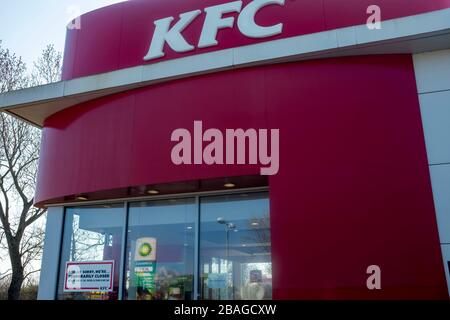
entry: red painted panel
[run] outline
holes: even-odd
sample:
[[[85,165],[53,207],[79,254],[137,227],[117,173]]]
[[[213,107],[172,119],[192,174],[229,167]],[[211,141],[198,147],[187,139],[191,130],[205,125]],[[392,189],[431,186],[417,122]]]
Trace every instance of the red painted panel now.
[[[354,57],[303,62],[244,69],[185,79],[119,94],[80,105],[53,115],[45,124],[37,194],[37,203],[69,195],[149,184],[260,173],[258,168],[250,166],[175,166],[170,161],[170,133],[178,127],[191,128],[194,120],[203,120],[205,127],[230,128],[279,128],[281,133],[280,173],[269,180],[271,208],[274,298],[313,298],[387,298],[448,298],[444,276],[412,62],[409,55]],[[382,291],[368,291],[366,287],[366,267],[372,264],[380,265],[382,270]]]
[[[68,34],[74,33],[78,36],[69,36],[66,42],[73,38],[77,41],[73,65],[74,63],[73,73],[83,76],[106,71],[114,70],[120,68],[119,61],[121,32],[122,28],[122,9],[120,5],[110,6],[106,9],[105,14],[99,14],[95,11],[86,15],[81,17],[81,29],[69,31]],[[66,54],[64,57],[64,65],[71,62]],[[63,67],[63,76],[67,68]]]
[[[49,120],[51,124],[44,129],[44,138],[42,139],[39,182],[40,186],[35,199],[48,199],[57,194],[67,195],[80,188],[89,191],[101,190],[108,186],[126,186],[129,182],[129,169],[132,164],[129,160],[131,151],[133,113],[129,109],[133,109],[134,95],[123,94],[105,98],[101,104],[93,101],[77,107],[68,109],[62,113],[56,115],[56,121]]]
[[[446,297],[445,282],[442,276],[440,252],[428,173],[421,121],[411,59],[404,57],[343,59],[338,63],[316,61],[304,64],[301,69],[291,68],[283,74],[274,71],[267,79],[267,103],[271,127],[280,127],[282,132],[280,149],[284,150],[279,174],[269,179],[272,216],[273,252],[274,264],[279,266],[273,280],[277,285],[274,294],[277,298],[333,299],[354,298],[403,298],[408,299]],[[367,280],[366,268],[373,264],[381,266],[383,291],[370,291],[360,285]],[[423,255],[429,250],[435,251],[427,259]],[[431,260],[437,273],[430,273]],[[324,73],[327,68],[327,80],[317,73]],[[431,282],[437,284],[433,290],[430,286]],[[302,82],[300,90],[297,81]]]
[[[81,16],[81,30],[68,30],[67,45],[70,49],[65,52],[63,72],[63,79],[69,79],[145,64],[143,58],[147,53],[154,29],[153,21],[172,16],[177,17],[181,13],[227,2],[226,0],[208,0],[204,1],[194,0],[131,0],[94,11]],[[174,52],[166,44],[166,57],[148,63],[256,43],[269,40],[323,31],[353,25],[366,23],[367,17],[366,9],[374,1],[364,0],[287,0],[284,7],[273,5],[261,10],[255,18],[260,25],[271,25],[284,22],[284,29],[282,34],[274,37],[256,40],[243,36],[237,28],[220,30],[217,38],[219,42],[218,46],[196,50],[182,54]],[[421,0],[380,0],[376,2],[382,8],[382,19],[391,19],[450,7],[450,0],[425,1]],[[205,14],[204,13],[182,32],[189,43],[196,45],[200,35]],[[251,0],[243,0],[246,5]]]

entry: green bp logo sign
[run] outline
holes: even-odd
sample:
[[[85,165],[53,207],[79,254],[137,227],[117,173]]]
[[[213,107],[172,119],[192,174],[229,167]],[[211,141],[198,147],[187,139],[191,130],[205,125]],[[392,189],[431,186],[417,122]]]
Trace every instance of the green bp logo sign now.
[[[142,244],[141,244],[138,251],[140,256],[145,257],[147,257],[152,253],[153,249],[150,243],[144,243]]]
[[[157,243],[156,238],[148,237],[145,237],[137,239],[135,250],[135,261],[156,261],[156,259]]]
[[[152,299],[156,291],[155,283],[156,261],[157,242],[156,238],[150,237],[144,237],[137,239],[136,243],[135,252],[135,261],[134,268],[135,284],[139,287],[143,289],[141,293],[138,293],[140,299]]]

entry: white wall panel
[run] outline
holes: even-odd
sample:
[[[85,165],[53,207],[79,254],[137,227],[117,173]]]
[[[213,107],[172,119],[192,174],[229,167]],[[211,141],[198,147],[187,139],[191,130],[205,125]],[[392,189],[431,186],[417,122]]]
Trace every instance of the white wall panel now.
[[[439,164],[450,163],[450,91],[446,91],[427,94],[421,94],[419,97],[423,124],[426,144],[429,164]]]
[[[414,55],[414,62],[416,73],[416,79],[419,93],[432,92],[446,90],[450,90],[450,50],[441,50],[443,51],[428,52]]]
[[[415,71],[423,124],[426,145],[435,205],[439,234],[446,274],[448,288],[450,293],[450,272],[448,264],[450,260],[450,50],[439,51],[417,54],[413,56]]]
[[[450,244],[446,244],[441,246],[441,249],[443,256],[445,267],[447,283],[447,287],[450,288],[450,273],[449,267],[450,257]],[[450,289],[449,290],[449,296],[450,294]]]
[[[440,165],[436,166],[431,166],[430,169],[433,192],[440,238],[441,243],[450,244],[450,165]]]

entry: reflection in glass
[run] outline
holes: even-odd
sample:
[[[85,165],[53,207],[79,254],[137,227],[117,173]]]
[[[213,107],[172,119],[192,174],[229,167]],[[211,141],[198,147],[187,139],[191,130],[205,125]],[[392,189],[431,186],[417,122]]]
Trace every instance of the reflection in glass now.
[[[200,256],[201,298],[216,300],[256,300],[272,298],[272,274],[270,228],[269,205],[268,193],[265,192],[222,196],[204,197],[200,200],[201,223],[200,232]]]
[[[133,202],[125,209],[124,203],[66,208],[58,285],[58,299],[76,299],[115,300],[119,298],[119,287],[122,286],[123,298],[133,300],[194,300],[194,281],[198,281],[198,298],[220,300],[272,299],[272,275],[269,200],[267,192],[256,192],[191,198]],[[107,281],[88,287],[89,282],[75,283],[78,274],[88,277],[93,274],[108,275]],[[194,270],[196,253],[199,259],[197,275]]]
[[[195,218],[197,213],[195,199],[173,199],[169,200],[130,203],[127,241],[126,282],[125,298],[132,300],[185,300],[193,299],[195,235]]]
[[[116,300],[118,296],[121,254],[123,232],[124,210],[123,204],[113,204],[115,205],[94,206],[90,206],[66,209],[63,240],[63,244],[61,255],[60,271],[58,285],[58,299],[77,300]],[[114,273],[110,276],[112,291],[97,290],[72,289],[68,291],[65,285],[66,279],[66,264],[71,263],[90,262],[93,269],[96,265],[101,265],[101,261],[112,261]]]

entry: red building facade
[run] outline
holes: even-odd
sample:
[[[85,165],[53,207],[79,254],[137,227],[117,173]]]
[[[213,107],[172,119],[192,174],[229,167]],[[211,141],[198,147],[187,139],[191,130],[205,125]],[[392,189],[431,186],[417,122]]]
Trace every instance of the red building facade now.
[[[37,206],[48,206],[60,216],[78,206],[124,202],[128,213],[135,198],[151,202],[153,189],[157,199],[208,193],[220,194],[230,182],[235,193],[255,190],[268,193],[270,215],[271,299],[447,299],[448,292],[425,140],[414,53],[444,49],[427,42],[425,35],[431,35],[441,44],[439,30],[419,30],[425,21],[436,21],[434,14],[448,14],[450,1],[424,1],[398,0],[380,1],[382,30],[371,30],[367,25],[371,1],[269,1],[256,12],[254,23],[265,28],[282,24],[282,33],[259,38],[247,37],[238,27],[239,14],[254,1],[240,1],[240,11],[225,12],[221,17],[231,19],[233,26],[218,28],[216,45],[198,49],[199,38],[207,25],[207,8],[227,3],[222,0],[144,1],[134,0],[107,7],[81,16],[81,29],[68,29],[63,70],[63,94],[45,103],[49,111],[43,115],[22,104],[15,114],[44,127],[36,200]],[[261,176],[259,165],[176,165],[171,160],[171,133],[178,128],[192,129],[194,121],[201,120],[203,128],[280,129],[279,171],[275,176]],[[155,32],[154,21],[173,16],[172,28],[181,15],[196,10],[202,11],[180,33],[193,49],[178,53],[166,40],[161,58],[144,61]],[[193,266],[194,298],[203,298],[202,234],[194,240]],[[123,247],[103,260],[116,260],[118,298],[125,298],[125,285],[126,251]],[[372,265],[380,266],[381,289],[369,290],[367,268]],[[48,268],[64,274],[64,264],[71,259],[55,262],[48,252],[66,250],[46,244]],[[42,289],[41,298],[63,297],[51,289]],[[64,241],[63,218],[54,220]],[[170,250],[162,244],[158,252]]]

